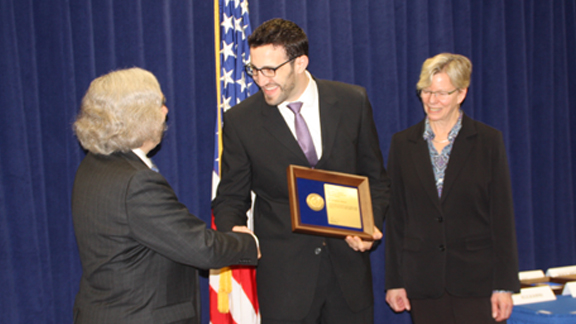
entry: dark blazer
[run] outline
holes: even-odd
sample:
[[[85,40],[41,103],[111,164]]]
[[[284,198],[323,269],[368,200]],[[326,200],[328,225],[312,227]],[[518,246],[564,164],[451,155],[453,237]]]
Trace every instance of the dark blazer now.
[[[72,198],[72,210],[74,225],[83,271],[74,307],[74,323],[136,323],[140,324],[177,323],[185,324],[200,323],[200,301],[197,268],[216,268],[232,264],[257,264],[257,251],[255,240],[250,235],[237,233],[220,233],[207,228],[205,223],[190,213],[184,205],[180,203],[172,189],[162,175],[149,169],[133,152],[125,153],[116,153],[106,156],[89,153],[80,164],[75,180]]]
[[[409,298],[433,298],[441,296],[445,290],[456,296],[490,296],[493,290],[519,291],[518,262],[512,196],[507,158],[501,132],[464,115],[462,121],[462,127],[454,143],[446,171],[442,195],[439,200],[427,143],[423,138],[424,121],[394,135],[390,149],[388,169],[392,182],[391,206],[386,226],[386,289],[405,287]]]
[[[308,312],[314,295],[321,257],[321,249],[325,243],[344,296],[353,311],[361,310],[373,304],[372,284],[369,253],[354,252],[344,240],[292,233],[286,169],[291,164],[309,166],[306,158],[277,107],[269,106],[260,91],[234,107],[224,115],[222,174],[217,196],[213,202],[215,220],[218,230],[229,230],[232,226],[246,223],[246,212],[250,206],[250,190],[255,191],[256,195],[254,214],[255,230],[260,240],[262,254],[257,271],[257,280],[260,309],[263,317],[281,320],[294,320],[303,318]],[[371,107],[364,88],[331,81],[316,80],[318,87],[323,153],[315,168],[364,175],[369,178],[376,225],[381,229],[388,204],[389,181],[384,169]]]

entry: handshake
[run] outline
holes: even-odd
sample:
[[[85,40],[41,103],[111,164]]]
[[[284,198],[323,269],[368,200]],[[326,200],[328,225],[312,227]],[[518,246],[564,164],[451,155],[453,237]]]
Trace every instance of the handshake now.
[[[234,226],[232,229],[232,231],[241,233],[245,233],[249,234],[253,236],[256,242],[257,247],[258,251],[258,259],[262,258],[261,257],[261,253],[260,250],[259,241],[256,235],[246,226]]]

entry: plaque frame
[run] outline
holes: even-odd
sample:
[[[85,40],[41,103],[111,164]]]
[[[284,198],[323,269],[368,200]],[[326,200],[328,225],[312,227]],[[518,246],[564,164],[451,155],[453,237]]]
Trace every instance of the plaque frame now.
[[[357,236],[366,241],[373,241],[374,225],[374,219],[368,177],[338,172],[314,169],[306,167],[294,165],[289,165],[287,169],[287,175],[292,226],[292,232],[340,238],[344,238],[347,236]],[[300,205],[301,203],[298,194],[298,179],[304,179],[341,186],[352,187],[357,189],[358,193],[358,208],[360,212],[361,224],[361,229],[345,228],[345,226],[320,225],[307,223],[302,219]]]

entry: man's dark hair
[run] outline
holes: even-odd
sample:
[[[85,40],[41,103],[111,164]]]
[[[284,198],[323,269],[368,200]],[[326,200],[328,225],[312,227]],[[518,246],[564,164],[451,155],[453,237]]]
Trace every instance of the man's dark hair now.
[[[254,48],[266,45],[283,46],[289,59],[292,59],[302,55],[308,56],[308,40],[304,31],[297,25],[293,22],[279,18],[266,21],[255,30],[248,38],[248,43],[251,48]]]

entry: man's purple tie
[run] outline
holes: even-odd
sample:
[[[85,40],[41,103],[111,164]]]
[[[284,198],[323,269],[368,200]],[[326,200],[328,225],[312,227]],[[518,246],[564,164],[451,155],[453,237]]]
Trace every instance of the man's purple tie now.
[[[300,113],[303,102],[293,102],[287,105],[293,112],[295,115],[295,128],[298,141],[301,148],[305,154],[308,160],[311,167],[314,167],[318,161],[316,151],[309,130],[305,121]]]

